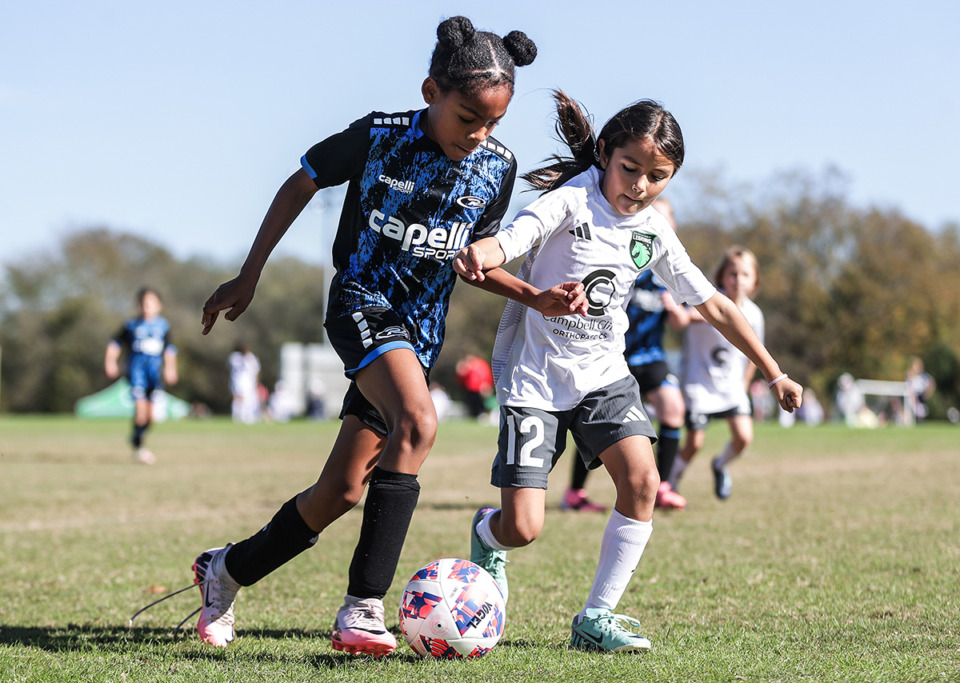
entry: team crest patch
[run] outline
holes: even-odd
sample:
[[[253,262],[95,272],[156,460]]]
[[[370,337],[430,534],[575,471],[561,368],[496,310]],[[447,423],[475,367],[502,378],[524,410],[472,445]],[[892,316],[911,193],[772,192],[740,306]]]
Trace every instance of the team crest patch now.
[[[638,232],[632,232],[630,247],[630,255],[637,268],[642,269],[648,265],[652,257],[653,251],[653,244],[656,239],[656,235]]]

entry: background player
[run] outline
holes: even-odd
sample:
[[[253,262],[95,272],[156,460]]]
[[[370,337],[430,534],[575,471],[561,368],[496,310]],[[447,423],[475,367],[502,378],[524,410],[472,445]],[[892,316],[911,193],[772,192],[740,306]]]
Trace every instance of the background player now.
[[[616,504],[604,533],[596,576],[585,606],[573,619],[571,645],[578,648],[612,651],[649,650],[649,641],[621,625],[638,625],[635,619],[613,614],[652,532],[652,516],[659,480],[651,444],[655,434],[643,410],[638,388],[624,358],[625,302],[640,271],[652,268],[676,297],[693,304],[751,356],[770,378],[781,375],[779,366],[762,345],[735,306],[713,286],[694,265],[665,218],[650,207],[684,161],[683,135],[672,115],[655,102],[644,100],[617,113],[595,138],[588,119],[576,103],[557,92],[558,130],[574,155],[524,176],[536,187],[549,190],[495,236],[484,238],[460,251],[453,263],[457,272],[469,280],[483,280],[488,270],[527,253],[517,277],[535,287],[557,280],[581,280],[585,291],[584,316],[545,316],[511,301],[506,304],[494,348],[493,366],[501,409],[501,430],[490,482],[500,488],[502,509],[482,508],[474,518],[470,559],[489,570],[507,596],[506,551],[532,543],[543,527],[548,474],[565,448],[568,428],[589,467],[604,465],[616,485]],[[775,391],[785,410],[800,406],[801,386],[781,378]]]
[[[105,375],[113,381],[120,376],[119,360],[123,351],[127,350],[126,375],[131,385],[131,394],[135,404],[135,410],[131,440],[134,461],[144,464],[153,464],[156,456],[143,445],[145,434],[152,423],[155,392],[163,391],[164,383],[172,385],[178,381],[177,350],[171,340],[169,322],[161,316],[162,302],[156,291],[146,286],[137,293],[139,316],[126,321],[118,332],[107,344],[104,363]]]
[[[724,449],[711,463],[714,476],[714,492],[723,501],[731,495],[732,481],[726,467],[732,460],[743,455],[753,440],[753,419],[748,393],[756,371],[756,365],[694,310],[684,338],[681,364],[682,386],[687,409],[686,418],[687,436],[683,447],[670,472],[670,485],[675,488],[691,460],[703,446],[706,426],[711,419],[724,418],[729,425],[731,436]],[[758,306],[751,299],[758,285],[757,259],[753,252],[740,245],[728,249],[715,271],[714,282],[736,305],[761,341],[764,337],[764,317]]]

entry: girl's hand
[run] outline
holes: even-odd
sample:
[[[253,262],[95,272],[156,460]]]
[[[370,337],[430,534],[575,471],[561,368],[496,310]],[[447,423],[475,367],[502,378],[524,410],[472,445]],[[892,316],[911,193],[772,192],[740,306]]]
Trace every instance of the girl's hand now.
[[[453,262],[453,267],[456,273],[462,277],[470,281],[483,281],[485,276],[482,269],[485,258],[485,254],[481,248],[475,243],[467,246],[460,250],[455,256]]]
[[[240,276],[221,285],[206,302],[203,307],[202,324],[202,335],[208,334],[214,325],[220,312],[226,310],[225,318],[230,321],[235,321],[247,308],[253,299],[257,283],[256,279],[251,280]]]
[[[563,316],[578,313],[585,316],[588,308],[585,291],[582,282],[566,282],[546,290],[537,295],[535,309],[545,316]]]
[[[801,385],[788,378],[786,378],[773,385],[772,390],[780,405],[785,410],[791,413],[802,405],[802,395],[803,389]]]

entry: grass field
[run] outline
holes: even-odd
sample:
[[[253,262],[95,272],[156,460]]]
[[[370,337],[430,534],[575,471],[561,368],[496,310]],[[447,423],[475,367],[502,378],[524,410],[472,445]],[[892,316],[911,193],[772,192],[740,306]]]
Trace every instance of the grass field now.
[[[238,641],[224,651],[201,644],[191,622],[176,636],[170,629],[199,604],[193,591],[164,602],[126,627],[135,609],[191,581],[190,564],[200,550],[245,537],[264,524],[284,501],[315,480],[339,423],[236,426],[220,419],[157,425],[148,440],[159,461],[152,467],[132,465],[126,445],[126,422],[0,417],[0,681],[380,681],[783,681],[806,680],[897,681],[960,680],[960,430],[948,425],[858,432],[837,426],[786,429],[760,424],[751,456],[733,466],[734,495],[721,503],[712,494],[707,456],[725,440],[725,426],[710,426],[706,451],[683,481],[688,510],[654,516],[655,533],[618,611],[640,618],[654,649],[645,655],[602,656],[568,650],[569,623],[589,591],[606,515],[565,513],[555,507],[568,478],[569,462],[564,458],[553,477],[546,528],[537,543],[511,554],[507,628],[502,642],[485,659],[463,662],[419,661],[404,644],[389,659],[354,658],[331,650],[330,625],[346,587],[346,573],[361,518],[359,507],[323,534],[317,546],[240,595],[237,603]],[[478,506],[499,500],[487,478],[497,430],[470,423],[446,423],[421,476],[422,492],[394,585],[387,597],[388,625],[396,629],[398,596],[409,575],[432,558],[469,555],[469,524]],[[614,490],[601,470],[587,483],[595,499],[610,505]]]

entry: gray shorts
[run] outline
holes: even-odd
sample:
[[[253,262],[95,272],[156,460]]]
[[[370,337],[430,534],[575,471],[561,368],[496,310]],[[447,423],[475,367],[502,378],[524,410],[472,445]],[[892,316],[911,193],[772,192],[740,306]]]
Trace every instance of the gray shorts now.
[[[612,445],[629,436],[642,435],[656,442],[656,432],[643,408],[636,380],[631,376],[587,395],[581,403],[572,409],[563,411],[548,411],[532,408],[501,406],[498,452],[492,467],[491,482],[496,487],[547,488],[548,475],[566,449],[566,434],[570,430],[582,459],[589,469],[594,469],[603,464],[597,456]]]

